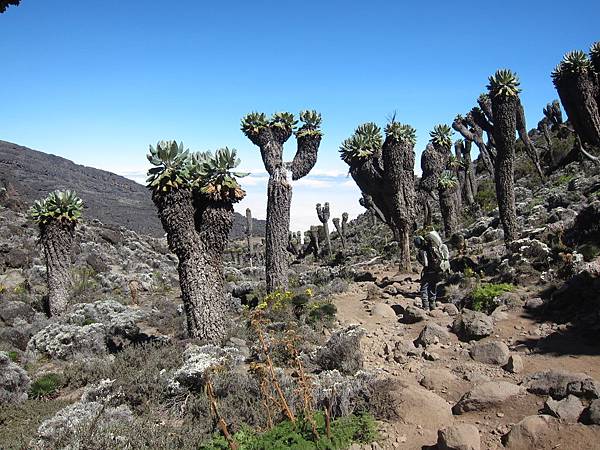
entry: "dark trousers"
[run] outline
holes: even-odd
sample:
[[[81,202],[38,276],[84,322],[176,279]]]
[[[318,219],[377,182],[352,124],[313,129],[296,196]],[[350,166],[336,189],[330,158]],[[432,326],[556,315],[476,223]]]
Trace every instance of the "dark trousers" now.
[[[421,279],[421,292],[422,306],[424,309],[428,309],[432,310],[435,309],[435,305],[437,296],[437,288],[440,281],[440,276],[436,273],[423,273]]]

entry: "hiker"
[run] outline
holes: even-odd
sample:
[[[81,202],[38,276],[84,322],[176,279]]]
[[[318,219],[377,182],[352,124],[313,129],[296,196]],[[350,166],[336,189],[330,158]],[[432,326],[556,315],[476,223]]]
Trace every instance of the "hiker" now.
[[[436,231],[432,231],[423,236],[416,236],[414,242],[418,251],[417,256],[417,260],[422,264],[423,268],[421,275],[421,295],[422,303],[421,307],[426,310],[434,310],[436,306],[437,289],[438,285],[450,269],[449,260],[449,252],[447,246],[443,243],[439,235]]]

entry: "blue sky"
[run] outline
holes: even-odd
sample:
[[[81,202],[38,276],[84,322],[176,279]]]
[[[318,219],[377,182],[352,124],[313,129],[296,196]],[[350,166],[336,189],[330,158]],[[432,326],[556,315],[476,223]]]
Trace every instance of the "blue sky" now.
[[[249,193],[239,209],[251,206],[256,217],[265,217],[265,177],[258,150],[239,131],[240,117],[253,110],[268,112],[313,108],[322,112],[324,136],[317,165],[310,176],[295,184],[292,212],[293,228],[303,228],[317,222],[313,204],[330,200],[334,217],[347,210],[353,216],[362,211],[357,202],[359,194],[337,154],[338,145],[362,122],[375,121],[384,126],[386,118],[395,110],[400,121],[412,124],[418,131],[417,155],[425,146],[429,131],[436,123],[450,123],[455,114],[469,110],[485,87],[488,76],[499,68],[509,67],[519,74],[523,90],[522,97],[530,128],[540,119],[542,107],[556,96],[549,74],[567,50],[586,49],[599,38],[600,1],[575,1],[557,7],[546,1],[464,2],[336,1],[223,1],[219,2],[131,0],[86,1],[66,0],[26,0],[0,16],[0,52],[2,59],[2,82],[0,86],[0,138],[140,180],[146,168],[145,154],[149,144],[161,139],[179,139],[195,151],[227,146],[238,148],[244,167],[254,173],[242,182]],[[292,159],[295,143],[288,143],[287,159]]]

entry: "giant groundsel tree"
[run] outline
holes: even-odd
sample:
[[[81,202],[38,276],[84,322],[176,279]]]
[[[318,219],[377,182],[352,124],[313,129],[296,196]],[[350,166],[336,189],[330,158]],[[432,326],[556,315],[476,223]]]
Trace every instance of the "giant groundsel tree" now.
[[[192,154],[174,141],[160,141],[155,148],[151,146],[148,159],[153,166],[149,171],[148,184],[162,224],[167,236],[169,247],[178,257],[178,271],[189,336],[216,343],[224,337],[228,329],[231,312],[231,304],[225,295],[222,256],[233,221],[233,204],[243,198],[245,194],[235,178],[244,175],[233,171],[240,163],[235,151],[227,148],[220,149],[215,152],[200,152]]]
[[[44,199],[35,201],[29,212],[32,219],[39,225],[40,241],[43,247],[46,262],[48,293],[48,309],[51,316],[63,314],[68,306],[69,290],[72,284],[71,269],[71,251],[74,238],[76,225],[80,221],[83,207],[83,202],[73,191],[56,191],[51,193]]]
[[[509,243],[517,238],[517,225],[514,186],[514,165],[518,110],[520,106],[519,96],[520,88],[520,83],[516,75],[511,70],[498,70],[489,80],[488,88],[494,122],[493,129],[493,135],[497,149],[495,175],[495,184],[500,216],[503,227],[505,241]]]
[[[415,221],[414,163],[415,159],[414,146],[416,141],[415,130],[409,125],[399,123],[394,118],[386,126],[384,140],[380,129],[375,123],[366,123],[358,127],[352,136],[342,143],[340,150],[342,160],[348,164],[351,175],[363,193],[364,199],[368,199],[370,209],[374,210],[392,230],[394,238],[399,244],[400,270],[410,270],[410,234]]]
[[[267,291],[272,292],[278,289],[286,289],[288,285],[289,258],[287,250],[289,238],[290,212],[292,193],[292,188],[286,172],[291,169],[292,180],[297,180],[307,175],[316,163],[318,151],[322,136],[321,126],[321,115],[315,111],[301,111],[300,118],[302,125],[296,130],[297,122],[292,114],[287,112],[277,113],[269,118],[263,113],[251,113],[242,118],[241,129],[254,145],[259,147],[264,165],[269,175],[267,195],[266,240],[266,275]],[[294,133],[297,140],[297,150],[292,162],[285,163],[283,159],[283,145]]]

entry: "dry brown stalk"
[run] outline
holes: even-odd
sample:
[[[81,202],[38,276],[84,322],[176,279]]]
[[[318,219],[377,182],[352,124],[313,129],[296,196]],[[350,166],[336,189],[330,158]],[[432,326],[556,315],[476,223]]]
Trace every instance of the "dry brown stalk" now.
[[[212,413],[217,420],[217,425],[220,430],[227,441],[229,446],[230,450],[238,450],[238,446],[230,433],[228,429],[227,424],[218,411],[218,408],[212,384],[212,383],[207,375],[205,385],[205,391],[209,401]]]
[[[293,423],[296,423],[296,418],[287,401],[283,393],[283,391],[277,379],[275,372],[268,345],[266,343],[262,329],[260,319],[255,317],[252,321],[252,324],[257,334],[265,359],[266,366],[268,370],[272,386],[275,390],[279,398],[279,403],[285,416]]]

